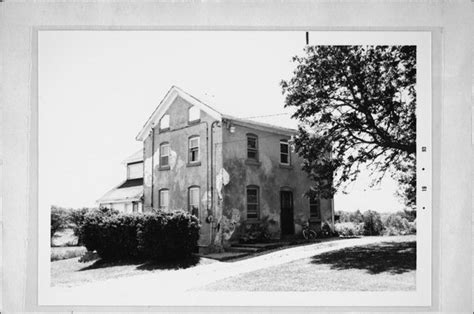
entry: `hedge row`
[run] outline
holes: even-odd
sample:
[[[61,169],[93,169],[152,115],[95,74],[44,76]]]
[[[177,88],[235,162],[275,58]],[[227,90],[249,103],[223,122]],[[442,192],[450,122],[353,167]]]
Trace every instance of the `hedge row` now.
[[[80,236],[84,245],[88,251],[96,251],[101,258],[107,260],[138,259],[168,260],[181,258],[189,256],[196,251],[200,227],[198,219],[194,216],[184,211],[177,211],[170,213],[158,212],[125,214],[105,209],[91,211],[84,216],[84,220],[80,228]]]
[[[345,237],[364,235],[399,235],[416,234],[416,220],[410,221],[398,213],[394,213],[383,217],[377,212],[368,210],[362,214],[360,214],[360,219],[354,219],[354,221],[343,221],[335,224],[335,230],[340,236]]]

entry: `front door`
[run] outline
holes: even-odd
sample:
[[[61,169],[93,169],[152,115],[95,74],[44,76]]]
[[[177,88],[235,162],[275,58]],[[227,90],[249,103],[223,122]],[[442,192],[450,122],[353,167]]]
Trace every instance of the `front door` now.
[[[280,219],[281,223],[281,232],[282,236],[286,235],[290,235],[294,234],[294,224],[293,201],[293,195],[291,191],[281,191],[280,193],[281,215]]]

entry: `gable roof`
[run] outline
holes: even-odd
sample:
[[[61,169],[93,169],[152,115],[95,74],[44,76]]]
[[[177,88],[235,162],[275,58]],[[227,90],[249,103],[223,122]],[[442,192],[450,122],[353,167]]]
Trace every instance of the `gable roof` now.
[[[139,162],[143,161],[143,149],[140,149],[133,154],[128,157],[124,160],[123,159],[122,164],[126,165],[126,164]]]
[[[136,137],[136,140],[143,141],[154,126],[157,125],[162,116],[168,109],[174,101],[178,96],[182,98],[186,101],[195,106],[196,106],[208,114],[212,117],[217,120],[221,120],[222,114],[204,103],[195,97],[187,93],[178,87],[176,86],[172,86],[145,124],[142,129]]]
[[[225,119],[230,120],[235,124],[258,129],[265,131],[288,135],[295,135],[298,131],[295,129],[278,126],[272,124],[246,119],[235,117],[228,115],[223,115],[224,120]]]
[[[145,124],[140,132],[136,137],[136,140],[143,141],[148,135],[152,128],[158,124],[162,116],[168,109],[178,96],[182,98],[191,104],[198,107],[215,119],[219,121],[225,119],[233,121],[237,124],[260,129],[271,132],[277,132],[281,134],[292,135],[298,132],[296,129],[282,127],[271,124],[240,118],[221,113],[199,99],[176,86],[172,86]]]

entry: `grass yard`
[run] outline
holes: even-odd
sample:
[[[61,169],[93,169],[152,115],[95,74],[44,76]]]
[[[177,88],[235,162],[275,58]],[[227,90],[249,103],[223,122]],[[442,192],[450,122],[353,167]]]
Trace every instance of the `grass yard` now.
[[[205,286],[202,290],[211,291],[392,291],[415,290],[416,266],[416,245],[415,236],[406,236],[404,240],[397,242],[384,242],[363,246],[358,246],[317,255],[285,264],[243,274],[235,277],[227,278]]]
[[[51,286],[62,286],[73,287],[85,283],[110,279],[144,274],[144,272],[148,272],[152,273],[161,272],[177,269],[182,269],[194,266],[212,263],[214,260],[202,259],[197,257],[178,263],[162,263],[158,264],[146,262],[105,262],[98,260],[83,263],[78,261],[79,257],[51,262]]]
[[[51,261],[55,261],[74,258],[77,257],[84,255],[87,250],[85,247],[79,246],[73,246],[67,247],[51,247]]]
[[[77,246],[78,239],[77,238],[74,234],[74,233],[73,229],[69,228],[57,232],[53,238],[52,241],[52,246]]]

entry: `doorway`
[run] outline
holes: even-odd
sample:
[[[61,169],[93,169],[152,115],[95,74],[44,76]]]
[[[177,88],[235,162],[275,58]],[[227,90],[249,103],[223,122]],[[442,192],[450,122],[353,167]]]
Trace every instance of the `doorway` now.
[[[294,235],[294,220],[293,197],[293,193],[290,191],[284,190],[286,191],[280,191],[280,208],[281,206],[280,216],[281,232],[282,236],[289,235]]]

